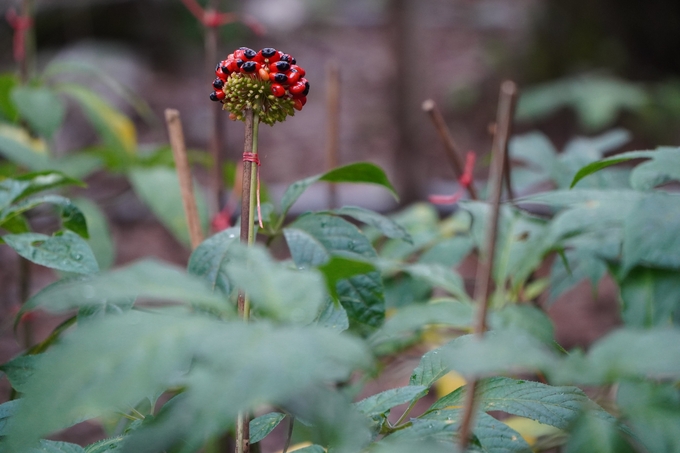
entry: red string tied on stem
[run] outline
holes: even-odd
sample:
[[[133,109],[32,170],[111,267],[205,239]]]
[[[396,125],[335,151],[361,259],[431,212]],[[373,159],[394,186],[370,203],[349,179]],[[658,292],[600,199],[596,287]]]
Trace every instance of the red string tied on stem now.
[[[181,0],[185,6],[194,16],[200,22],[205,26],[211,28],[217,28],[227,24],[236,22],[240,20],[242,22],[252,30],[256,35],[260,36],[264,34],[264,27],[251,17],[249,16],[243,16],[239,18],[239,15],[232,13],[224,13],[211,9],[205,9],[195,0]]]
[[[461,199],[465,192],[470,186],[473,180],[473,174],[476,157],[475,153],[473,151],[469,151],[466,155],[466,161],[463,174],[458,180],[461,188],[452,195],[433,195],[429,197],[429,201],[434,204],[442,205],[445,204],[452,204],[457,202]]]
[[[264,228],[262,219],[260,197],[260,165],[261,165],[258,154],[249,152],[243,152],[243,162],[251,162],[257,165],[256,185],[257,203],[257,207],[258,219],[260,228]]]
[[[26,31],[32,27],[33,23],[32,18],[22,16],[16,13],[15,9],[9,9],[6,14],[6,19],[9,24],[14,30],[13,43],[13,54],[15,62],[20,62],[24,60],[25,56],[25,51]]]

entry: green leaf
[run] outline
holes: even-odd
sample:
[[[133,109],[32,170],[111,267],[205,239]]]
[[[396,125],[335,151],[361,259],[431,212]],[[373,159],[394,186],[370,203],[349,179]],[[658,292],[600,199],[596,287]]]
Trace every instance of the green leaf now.
[[[622,382],[617,391],[617,405],[625,415],[627,422],[637,437],[650,453],[680,452],[680,395],[677,388],[671,385],[651,382]]]
[[[76,234],[70,231],[66,231],[60,236],[49,236],[37,233],[26,233],[14,235],[6,235],[2,237],[6,244],[15,250],[21,256],[37,264],[64,271],[82,274],[92,274],[98,272],[99,268],[95,257],[87,242]]]
[[[464,258],[467,257],[474,248],[475,244],[471,236],[456,236],[445,239],[435,244],[420,256],[419,262],[426,264],[437,264],[451,268],[456,266],[461,263]]]
[[[13,90],[19,83],[18,77],[13,74],[5,73],[0,75],[0,114],[13,123],[18,117],[18,112],[11,99],[10,95]]]
[[[86,116],[101,136],[106,146],[120,152],[133,153],[137,150],[137,136],[135,127],[130,119],[115,109],[99,95],[93,91],[80,85],[70,84],[64,84],[57,87],[58,91],[65,94],[73,99],[81,105]]]
[[[253,444],[259,442],[272,432],[286,416],[286,414],[278,412],[271,412],[255,418],[250,421],[249,426],[250,443]]]
[[[476,389],[475,400],[480,410],[485,411],[500,411],[527,418],[562,429],[567,430],[575,422],[586,407],[597,407],[579,388],[566,386],[558,387],[531,381],[513,379],[502,377],[496,377],[480,381]],[[431,410],[441,409],[451,406],[463,407],[466,387],[462,387],[441,398],[431,406]],[[603,418],[612,418],[600,408]]]
[[[541,342],[521,331],[489,331],[481,339],[474,335],[467,335],[458,338],[439,349],[443,364],[451,370],[454,370],[466,377],[482,377],[497,374],[549,369],[557,363],[556,359]]]
[[[633,327],[646,327],[670,325],[680,320],[680,273],[676,271],[640,267],[636,267],[622,279],[618,281],[622,303],[621,316],[626,325]]]
[[[5,373],[13,388],[19,392],[23,392],[27,381],[34,372],[37,363],[40,359],[40,355],[21,355],[0,366],[0,370]]]
[[[393,220],[376,212],[364,208],[353,206],[344,206],[344,207],[326,212],[338,215],[350,217],[358,221],[374,227],[387,237],[394,239],[400,239],[412,244],[413,241],[409,233],[400,225]]]
[[[18,165],[34,171],[45,170],[51,167],[51,160],[47,152],[44,142],[37,140],[31,138],[26,131],[17,127],[13,127],[0,123],[0,154],[10,161]]]
[[[72,200],[74,204],[82,213],[86,221],[89,237],[88,242],[96,258],[101,270],[109,269],[113,265],[115,258],[115,247],[111,235],[107,219],[103,211],[94,203],[85,197]]]
[[[587,385],[602,385],[616,382],[629,378],[680,379],[680,329],[652,328],[646,330],[623,328],[614,331],[592,345],[587,355],[572,353],[560,366],[548,371],[552,381],[559,383],[575,383]]]
[[[233,289],[226,272],[226,265],[232,258],[228,253],[230,246],[240,241],[239,231],[238,228],[229,228],[218,233],[210,237],[201,243],[193,252],[190,257],[187,269],[189,273],[203,278],[208,281],[213,291],[217,289],[224,295],[229,295]]]
[[[580,453],[586,451],[594,453],[632,453],[635,451],[624,439],[615,425],[611,422],[590,414],[586,412],[580,417],[571,430],[571,435],[564,449],[565,453]]]
[[[63,428],[80,419],[100,416],[120,410],[126,411],[147,395],[172,387],[185,387],[185,392],[149,425],[135,430],[123,450],[135,451],[135,437],[150,451],[164,450],[180,440],[190,446],[220,434],[234,421],[238,413],[262,404],[284,405],[290,402],[321,404],[317,397],[328,397],[327,383],[347,379],[353,369],[370,365],[370,358],[358,340],[318,328],[277,328],[266,323],[226,323],[195,315],[170,316],[131,311],[117,316],[100,318],[78,328],[42,357],[27,386],[25,394],[8,430],[7,447],[19,450],[39,437]],[[339,406],[330,406],[331,414],[340,416],[338,430],[348,425],[363,436],[368,432],[344,419]]]
[[[311,445],[298,449],[294,450],[294,452],[299,453],[325,453],[326,451],[322,446],[318,445]]]
[[[439,379],[451,371],[450,367],[443,361],[444,355],[441,347],[427,352],[422,357],[417,367],[416,367],[409,380],[409,385],[422,385],[428,387],[432,385]]]
[[[52,204],[60,208],[60,213],[63,227],[76,233],[82,237],[87,238],[88,234],[86,220],[81,211],[68,199],[64,197],[56,195],[43,195],[25,199],[16,204],[9,207],[0,212],[0,225],[12,220],[25,212],[37,207],[42,204]]]
[[[29,449],[27,453],[85,453],[84,449],[78,445],[70,443],[53,441],[47,440],[39,440],[39,446]]]
[[[61,172],[50,170],[25,174],[12,179],[6,179],[0,182],[0,208],[4,209],[11,204],[36,193],[70,185],[85,187],[84,183],[76,179],[70,177]]]
[[[362,260],[352,259],[340,256],[331,256],[329,260],[317,268],[324,276],[329,293],[335,300],[339,300],[340,296],[337,290],[337,284],[343,280],[359,275],[366,274],[375,271],[376,267],[372,264]]]
[[[544,178],[549,178],[553,173],[557,165],[558,153],[551,141],[543,133],[537,132],[532,132],[526,134],[512,137],[508,145],[510,156],[513,160],[518,160],[526,163],[540,172]]]
[[[631,186],[636,189],[641,190],[648,190],[671,181],[680,181],[680,148],[676,147],[661,147],[653,151],[651,156],[651,160],[639,164],[632,172],[630,178]]]
[[[624,223],[624,233],[622,253],[622,272],[625,274],[637,264],[644,263],[659,267],[680,268],[680,237],[675,233],[680,220],[680,197],[663,193],[654,193],[642,199],[634,205]]]
[[[582,179],[600,170],[619,163],[626,162],[633,159],[648,158],[653,158],[655,154],[655,151],[633,151],[631,152],[621,153],[614,156],[597,161],[587,165],[579,170],[574,177],[569,188],[572,188]]]
[[[417,203],[392,216],[392,219],[398,224],[405,228],[412,238],[412,244],[401,240],[390,240],[385,243],[381,251],[381,256],[385,258],[400,260],[406,260],[414,253],[430,245],[435,241],[441,238],[440,224],[439,215],[433,205],[428,203]]]
[[[264,314],[273,319],[305,325],[315,320],[320,311],[326,296],[323,278],[317,270],[304,270],[291,269],[284,264],[272,260],[266,250],[259,246],[249,246],[239,243],[235,243],[229,248],[230,260],[226,265],[226,272],[233,285],[245,291],[257,312]]]
[[[48,286],[27,301],[22,307],[22,311],[28,311],[39,308],[53,312],[61,312],[76,308],[102,304],[112,301],[140,298],[193,303],[210,307],[222,313],[230,313],[230,308],[220,296],[214,295],[211,289],[202,279],[185,273],[182,269],[153,260],[148,259],[134,263],[123,268],[84,278],[66,279]]]
[[[376,258],[377,254],[369,241],[354,225],[339,217],[325,214],[310,214],[299,217],[289,228],[284,229],[284,234],[293,259],[298,267],[303,268],[325,264],[333,254],[337,254],[347,258],[363,261]],[[374,271],[353,276],[339,281],[336,286],[339,301],[346,310],[352,324],[363,329],[377,327],[384,321],[384,301],[382,280],[379,272]]]
[[[509,330],[513,329],[527,333],[546,344],[550,344],[554,343],[554,327],[551,320],[543,310],[531,305],[526,304],[520,305],[514,305],[505,306],[501,310],[496,310],[490,313],[488,321],[491,330]]]
[[[12,400],[4,403],[0,404],[0,436],[5,436],[7,431],[7,427],[9,419],[14,415],[17,409],[19,402],[18,400]]]
[[[581,126],[589,130],[596,130],[604,128],[615,121],[621,110],[637,110],[645,106],[649,99],[648,95],[644,89],[638,85],[608,76],[598,75],[580,75],[537,86],[524,90],[517,105],[516,120],[521,121],[534,121],[548,116],[563,107],[572,107],[576,112]]]
[[[388,318],[384,325],[369,338],[369,342],[374,348],[378,348],[383,344],[400,339],[406,334],[433,324],[450,326],[459,329],[468,329],[472,323],[473,309],[471,304],[450,299],[440,299],[427,304],[419,304],[407,306],[399,309]]]
[[[402,404],[409,403],[426,395],[428,391],[428,387],[424,386],[407,386],[384,391],[366,398],[356,403],[355,406],[358,411],[369,417],[387,413],[393,408]]]
[[[551,303],[555,301],[564,293],[572,288],[582,280],[588,278],[593,288],[597,288],[599,282],[604,276],[607,270],[607,266],[602,260],[590,253],[582,251],[578,250],[570,250],[564,253],[564,258],[556,257],[553,263],[550,276],[549,295],[548,301]],[[565,264],[565,258],[568,265],[568,268]],[[617,242],[617,249],[620,247]]]
[[[347,311],[342,306],[338,305],[333,301],[329,300],[324,309],[318,317],[316,321],[317,326],[328,328],[337,332],[342,332],[349,329],[349,321]]]
[[[182,202],[177,174],[173,168],[154,167],[150,168],[135,168],[128,173],[135,192],[170,232],[181,242],[186,245],[190,244],[188,228]],[[200,189],[195,188],[194,193],[196,198],[199,215],[203,229],[207,229],[208,220],[207,215],[207,205]]]
[[[47,138],[51,138],[61,125],[64,118],[66,109],[62,100],[50,89],[46,87],[33,87],[17,86],[12,90],[11,97],[21,117],[26,120],[33,130],[39,134]]]
[[[285,218],[286,215],[295,202],[309,186],[318,181],[323,181],[337,183],[363,183],[380,185],[389,190],[396,199],[398,199],[396,191],[389,181],[384,171],[377,166],[373,164],[365,162],[359,162],[334,169],[328,172],[307,178],[296,182],[290,185],[285,192],[281,201],[281,218]]]

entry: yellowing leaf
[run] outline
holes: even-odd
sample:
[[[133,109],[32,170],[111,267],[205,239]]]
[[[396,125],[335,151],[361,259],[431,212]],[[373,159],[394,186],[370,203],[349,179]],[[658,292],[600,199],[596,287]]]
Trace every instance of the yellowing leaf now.
[[[25,129],[7,124],[0,124],[0,136],[13,140],[29,148],[38,153],[46,155],[48,152],[47,145],[43,139],[31,137]]]
[[[438,399],[452,392],[466,384],[465,379],[459,374],[453,371],[451,371],[438,380],[434,384],[436,394]]]
[[[549,425],[543,424],[531,419],[517,416],[513,416],[509,418],[501,421],[519,433],[530,446],[534,446],[539,438],[549,436],[558,435],[563,432],[555,427]]]
[[[106,101],[93,91],[80,86],[67,84],[69,85],[60,85],[58,90],[71,97],[80,104],[89,120],[101,135],[102,139],[106,145],[114,149],[119,149],[131,154],[135,152],[137,147],[137,139],[135,126],[129,118],[114,108]]]

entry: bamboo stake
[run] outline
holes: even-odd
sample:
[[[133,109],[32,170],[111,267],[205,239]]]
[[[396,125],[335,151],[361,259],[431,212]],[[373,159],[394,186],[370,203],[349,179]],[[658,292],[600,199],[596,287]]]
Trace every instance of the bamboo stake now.
[[[464,156],[455,143],[443,117],[436,104],[433,100],[429,99],[422,103],[422,108],[430,117],[443,143],[449,162],[455,173],[457,178],[461,178],[464,173],[465,161]],[[474,185],[474,181],[471,181],[467,189],[471,199],[475,200],[479,199]]]
[[[330,61],[327,67],[327,127],[328,131],[327,142],[327,168],[329,171],[339,165],[339,138],[340,116],[340,81],[339,66],[336,61]],[[328,187],[329,191],[329,208],[333,209],[338,207],[337,185],[333,183],[329,183]]]
[[[172,109],[165,109],[165,117],[169,136],[178,175],[183,205],[188,226],[192,248],[195,249],[203,240],[203,236],[194,194],[190,168],[188,162],[185,143],[179,111]]]
[[[497,239],[498,223],[506,157],[506,151],[504,147],[507,142],[507,135],[510,127],[497,127],[492,149],[492,165],[489,179],[491,186],[489,195],[491,207],[491,215],[486,227],[485,254],[480,256],[476,279],[475,298],[479,306],[474,328],[475,335],[481,339],[487,328],[486,323],[490,290],[492,283],[492,273]],[[475,407],[475,395],[477,382],[474,378],[466,386],[463,416],[459,433],[459,451],[464,453],[468,445]],[[512,113],[512,101],[518,89],[513,81],[506,81],[501,84],[499,104],[497,114],[497,124],[508,126]]]

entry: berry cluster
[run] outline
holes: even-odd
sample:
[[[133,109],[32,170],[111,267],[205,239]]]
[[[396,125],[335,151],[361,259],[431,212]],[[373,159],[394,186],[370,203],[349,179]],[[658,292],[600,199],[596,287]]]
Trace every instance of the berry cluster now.
[[[306,103],[306,97],[309,91],[309,82],[304,78],[305,70],[296,64],[296,59],[291,56],[273,48],[264,48],[258,52],[246,47],[241,47],[218,64],[215,71],[217,77],[213,82],[214,91],[210,95],[211,100],[223,103],[225,109],[229,111],[232,119],[244,120],[244,110],[252,109],[259,114],[260,121],[272,125],[277,121],[284,121],[287,116],[294,116],[294,110],[301,110]]]

